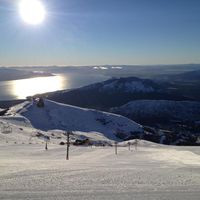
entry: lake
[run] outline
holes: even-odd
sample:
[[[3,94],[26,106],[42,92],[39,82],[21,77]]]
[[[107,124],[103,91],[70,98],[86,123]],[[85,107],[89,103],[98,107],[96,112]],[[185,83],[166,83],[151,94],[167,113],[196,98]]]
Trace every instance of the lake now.
[[[55,76],[45,77],[41,77],[25,79],[16,80],[8,81],[4,81],[0,82],[0,101],[7,100],[24,99],[28,96],[32,96],[32,95],[60,90],[76,88],[80,87],[94,83],[103,81],[108,79],[109,77],[102,75],[96,74],[98,75],[91,74],[67,73],[63,74],[56,74]]]

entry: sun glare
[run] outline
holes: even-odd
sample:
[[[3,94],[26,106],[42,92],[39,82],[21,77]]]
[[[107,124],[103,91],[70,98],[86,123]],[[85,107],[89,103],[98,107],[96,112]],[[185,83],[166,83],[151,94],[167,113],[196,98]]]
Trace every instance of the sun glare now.
[[[42,2],[39,0],[20,0],[19,5],[19,11],[20,15],[24,22],[29,23],[27,24],[34,25],[41,24],[44,20],[46,15],[46,11],[44,6]]]
[[[13,90],[12,92],[17,98],[18,99],[23,99],[27,97],[28,96],[32,96],[36,94],[38,94],[55,91],[64,89],[63,82],[63,78],[60,76],[53,76],[49,77],[42,77],[27,79],[18,80],[14,81],[14,85],[12,89]]]

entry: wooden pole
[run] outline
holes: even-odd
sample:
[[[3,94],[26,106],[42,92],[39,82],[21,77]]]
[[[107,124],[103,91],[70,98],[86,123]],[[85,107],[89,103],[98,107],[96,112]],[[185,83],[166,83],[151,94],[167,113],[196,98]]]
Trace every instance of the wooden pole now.
[[[135,143],[135,149],[137,152],[138,141],[136,138]]]
[[[131,144],[132,143],[128,142],[128,149],[130,152],[131,148]]]
[[[69,138],[70,132],[67,132],[67,149],[66,156],[66,160],[69,160],[69,149],[70,143]]]
[[[117,151],[117,142],[115,142],[115,154],[116,156],[118,152]]]
[[[47,141],[46,139],[45,150],[48,150]]]

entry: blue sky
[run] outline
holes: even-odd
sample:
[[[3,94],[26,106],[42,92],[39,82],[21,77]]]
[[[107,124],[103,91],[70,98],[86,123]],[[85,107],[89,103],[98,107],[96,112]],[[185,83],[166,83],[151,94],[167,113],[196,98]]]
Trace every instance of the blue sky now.
[[[200,0],[43,0],[48,13],[44,23],[37,26],[26,25],[19,16],[17,4],[21,0],[0,0],[0,65],[4,66],[21,65],[85,65],[108,64],[172,64],[195,63],[200,63]]]

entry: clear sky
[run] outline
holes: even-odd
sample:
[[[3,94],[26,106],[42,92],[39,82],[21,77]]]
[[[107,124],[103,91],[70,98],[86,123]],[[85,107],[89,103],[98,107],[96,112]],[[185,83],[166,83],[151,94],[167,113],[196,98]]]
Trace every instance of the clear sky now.
[[[0,0],[0,65],[4,66],[19,65],[83,65],[106,64],[172,64],[195,63],[200,63],[200,0],[41,0],[45,5],[47,12],[47,16],[45,20],[42,24],[35,26],[27,25],[20,17],[18,11],[18,4],[20,0]]]

